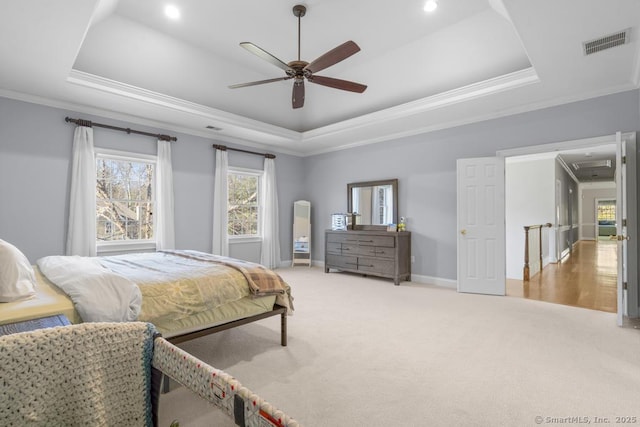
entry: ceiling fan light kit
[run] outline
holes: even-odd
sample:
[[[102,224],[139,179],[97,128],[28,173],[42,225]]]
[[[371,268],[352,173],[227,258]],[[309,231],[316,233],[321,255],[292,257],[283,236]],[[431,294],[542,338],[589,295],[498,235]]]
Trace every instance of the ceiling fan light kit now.
[[[348,41],[325,53],[310,63],[300,59],[300,38],[301,18],[306,15],[307,8],[303,5],[294,5],[293,10],[294,16],[298,18],[298,59],[286,63],[251,42],[243,42],[239,45],[253,54],[285,71],[286,76],[282,77],[232,85],[228,87],[233,89],[286,80],[293,79],[292,105],[293,109],[303,107],[305,96],[305,80],[320,85],[342,90],[359,93],[364,92],[368,86],[358,83],[334,78],[315,75],[314,73],[325,69],[347,58],[361,50],[354,41]]]

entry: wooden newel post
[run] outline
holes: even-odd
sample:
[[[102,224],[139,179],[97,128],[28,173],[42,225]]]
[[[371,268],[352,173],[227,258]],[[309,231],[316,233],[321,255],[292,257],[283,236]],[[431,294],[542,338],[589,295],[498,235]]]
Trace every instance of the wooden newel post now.
[[[523,281],[529,281],[530,277],[529,256],[529,226],[524,226],[525,234],[525,249],[524,262],[523,277]]]

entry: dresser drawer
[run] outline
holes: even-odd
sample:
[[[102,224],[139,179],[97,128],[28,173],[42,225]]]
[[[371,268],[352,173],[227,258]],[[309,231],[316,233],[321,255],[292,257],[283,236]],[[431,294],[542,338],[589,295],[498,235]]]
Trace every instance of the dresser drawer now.
[[[373,246],[388,247],[392,248],[395,247],[395,240],[394,236],[361,236],[356,239],[358,239],[357,243],[362,246]]]
[[[366,273],[374,273],[388,275],[393,275],[395,268],[395,264],[394,260],[381,259],[377,258],[359,257],[358,260],[358,271]]]
[[[327,253],[339,255],[342,255],[342,247],[341,243],[331,242],[327,242],[326,245],[326,249]]]
[[[356,270],[358,265],[358,258],[354,256],[342,256],[329,254],[327,255],[326,266],[330,268],[349,269]]]
[[[346,242],[349,237],[349,235],[340,233],[327,233],[326,238],[326,242],[329,243],[341,243]]]
[[[358,255],[370,257],[391,258],[395,257],[395,250],[394,248],[375,246],[366,246],[362,245],[358,247]]]
[[[358,235],[358,233],[327,233],[326,238],[327,244],[332,243],[344,243],[352,245],[371,246],[391,247],[391,248],[395,247],[395,240],[394,236],[374,235]]]
[[[342,253],[344,255],[358,255],[360,252],[360,248],[357,244],[343,243],[342,245],[341,243]]]

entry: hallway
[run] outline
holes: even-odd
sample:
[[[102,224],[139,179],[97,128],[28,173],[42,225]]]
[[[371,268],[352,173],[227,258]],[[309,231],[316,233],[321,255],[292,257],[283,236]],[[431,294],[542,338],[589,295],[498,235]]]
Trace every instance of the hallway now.
[[[560,263],[547,265],[540,274],[536,274],[526,284],[521,280],[507,279],[507,295],[532,299],[554,303],[616,313],[617,306],[617,245],[615,241],[603,240],[593,241],[581,240],[576,245],[573,253],[565,257]]]

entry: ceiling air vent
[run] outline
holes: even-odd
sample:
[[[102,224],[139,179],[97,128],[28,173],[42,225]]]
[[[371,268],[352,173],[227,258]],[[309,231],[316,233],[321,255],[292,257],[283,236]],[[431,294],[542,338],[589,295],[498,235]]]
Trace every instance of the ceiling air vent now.
[[[595,39],[587,42],[583,42],[584,54],[588,55],[607,49],[622,45],[630,41],[630,28],[622,31]]]
[[[610,168],[611,166],[611,162],[610,158],[605,160],[601,160],[587,161],[577,162],[571,163],[575,170],[576,170],[588,168],[598,168],[603,167]]]

